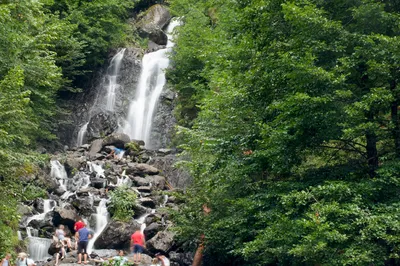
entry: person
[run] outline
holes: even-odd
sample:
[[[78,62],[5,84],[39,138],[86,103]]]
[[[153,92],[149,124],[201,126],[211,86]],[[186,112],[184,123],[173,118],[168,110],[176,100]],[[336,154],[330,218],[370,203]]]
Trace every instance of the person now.
[[[170,262],[168,258],[165,256],[159,253],[158,253],[155,255],[158,260],[160,261],[162,266],[170,266]]]
[[[65,247],[65,242],[67,247],[68,245],[68,248],[71,248],[71,243],[70,238],[69,238],[65,236],[66,234],[64,230],[65,226],[61,224],[58,229],[57,229],[55,233],[59,241],[61,241]]]
[[[152,260],[152,264],[149,266],[159,266],[159,263],[158,265],[159,260],[157,258],[153,258]]]
[[[125,255],[123,250],[119,250],[118,255],[111,258],[108,260],[112,259],[114,261],[118,261],[119,263],[118,265],[122,266],[123,265],[128,262],[128,259],[123,255]]]
[[[16,265],[17,266],[36,266],[35,262],[32,259],[28,258],[28,254],[27,254],[23,252],[19,253],[17,258]]]
[[[108,158],[112,156],[115,159],[121,158],[123,155],[124,150],[122,149],[120,149],[116,147],[112,148],[112,149],[110,153],[107,157]]]
[[[82,254],[83,256],[84,262],[82,263],[87,264],[87,248],[89,239],[93,237],[92,236],[91,232],[87,229],[85,223],[84,226],[80,229],[78,231],[78,237],[79,241],[78,246],[78,262],[76,263],[81,264],[82,262]]]
[[[85,226],[85,224],[81,218],[79,218],[77,222],[74,225],[75,237],[74,235],[75,239],[75,249],[78,249],[79,236],[78,231]]]
[[[57,252],[56,253],[56,257],[55,266],[58,266],[59,264],[59,260],[63,258],[64,258],[64,254],[62,252],[62,248],[59,248]]]
[[[9,253],[7,253],[4,258],[3,258],[1,262],[1,266],[10,266],[10,264],[11,254]]]
[[[140,263],[141,261],[141,253],[143,253],[145,246],[145,239],[144,235],[140,230],[136,230],[131,236],[131,248],[133,253],[134,263]]]

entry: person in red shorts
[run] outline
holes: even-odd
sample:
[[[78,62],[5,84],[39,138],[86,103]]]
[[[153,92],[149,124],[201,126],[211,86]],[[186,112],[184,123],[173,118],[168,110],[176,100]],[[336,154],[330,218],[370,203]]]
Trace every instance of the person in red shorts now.
[[[145,239],[144,234],[139,230],[137,230],[132,234],[131,239],[131,248],[133,252],[134,263],[140,263],[141,261],[141,252],[142,254],[145,248]]]
[[[82,228],[85,227],[85,223],[81,220],[83,219],[78,219],[78,221],[74,224],[75,238],[75,249],[79,248],[78,247],[79,237],[78,231]]]

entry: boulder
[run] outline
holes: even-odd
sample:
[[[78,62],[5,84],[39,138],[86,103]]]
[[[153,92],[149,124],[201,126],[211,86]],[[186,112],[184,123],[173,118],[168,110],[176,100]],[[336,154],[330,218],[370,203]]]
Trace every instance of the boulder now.
[[[162,30],[167,24],[171,18],[169,11],[165,6],[158,4],[151,6],[137,24],[138,31],[141,36],[146,38],[147,37],[153,42],[159,45],[165,45],[168,40],[167,36]]]
[[[131,179],[137,187],[138,186],[148,186],[150,183],[148,179],[143,177],[137,176],[132,177]]]
[[[137,189],[139,192],[150,193],[151,191],[151,187],[149,186],[140,186],[142,187],[138,187]]]
[[[87,127],[87,134],[86,136],[88,140],[98,139],[111,134],[118,128],[118,118],[115,113],[109,112],[101,112],[91,117]]]
[[[173,233],[169,231],[162,231],[160,232],[159,232],[152,238],[146,243],[147,249],[151,252],[155,253],[158,252],[162,252],[166,253],[170,250],[174,243],[174,233]]]
[[[139,202],[142,206],[147,207],[153,209],[157,206],[156,205],[154,201],[150,198],[141,198],[140,197]]]
[[[151,223],[150,225],[146,227],[144,231],[145,237],[145,239],[150,239],[154,237],[162,228],[160,224],[156,223]]]
[[[103,146],[112,145],[118,148],[123,149],[124,149],[125,145],[126,144],[130,142],[130,138],[127,134],[121,133],[114,133],[109,135],[103,139]]]
[[[74,207],[78,210],[80,216],[82,216],[89,217],[91,214],[96,212],[95,208],[92,206],[90,201],[88,197],[84,197],[82,198],[77,198],[75,199],[71,202]]]
[[[137,219],[142,216],[146,214],[148,211],[149,210],[145,207],[138,204],[137,204],[133,207],[134,211],[134,218]]]
[[[95,140],[91,143],[89,152],[90,156],[94,156],[101,151],[101,150],[103,146],[103,140],[101,139],[97,139]]]
[[[100,188],[104,188],[106,187],[108,182],[107,183],[107,179],[101,178],[91,178],[91,183],[90,185],[95,188],[100,189]]]
[[[53,224],[57,227],[61,224],[65,225],[63,226],[68,226],[69,229],[72,230],[75,223],[78,219],[77,211],[76,210],[71,204],[67,203],[66,203],[61,207],[55,207],[54,211],[54,215],[52,220]]]
[[[171,262],[176,262],[180,264],[178,265],[192,265],[194,254],[193,252],[179,253],[173,251],[169,253],[169,254]]]
[[[130,236],[141,226],[136,221],[132,219],[129,223],[118,221],[112,220],[106,227],[96,240],[94,244],[94,248],[99,249],[122,249],[130,247]]]
[[[126,170],[126,174],[136,174],[141,176],[150,175],[157,175],[159,172],[160,171],[156,168],[150,165],[142,163],[128,163],[127,165],[128,167],[124,170]]]
[[[158,189],[163,190],[165,186],[166,182],[166,181],[165,177],[157,175],[153,175],[155,176],[147,176],[146,178],[152,186],[156,187]]]

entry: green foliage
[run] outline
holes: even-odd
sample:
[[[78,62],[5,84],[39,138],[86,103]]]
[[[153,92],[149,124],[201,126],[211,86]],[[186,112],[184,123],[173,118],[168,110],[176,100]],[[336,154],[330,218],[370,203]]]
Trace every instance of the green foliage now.
[[[125,186],[122,186],[115,189],[114,191],[110,192],[110,202],[108,206],[113,218],[117,220],[126,222],[131,220],[134,214],[134,209],[136,202],[137,197],[136,193]]]
[[[253,1],[176,0],[171,3],[174,11],[183,18],[184,24],[179,29],[176,51],[172,56],[173,68],[169,73],[169,80],[176,88],[182,104],[178,115],[181,125],[178,132],[187,161],[180,164],[188,168],[195,179],[193,186],[186,196],[186,204],[174,216],[179,237],[197,246],[192,242],[205,234],[205,265],[394,265],[399,262],[399,240],[398,167],[400,158],[399,91],[399,61],[400,6],[390,1],[357,0],[351,1],[302,0],[298,1],[268,0]],[[204,203],[212,209],[207,216],[201,210]]]

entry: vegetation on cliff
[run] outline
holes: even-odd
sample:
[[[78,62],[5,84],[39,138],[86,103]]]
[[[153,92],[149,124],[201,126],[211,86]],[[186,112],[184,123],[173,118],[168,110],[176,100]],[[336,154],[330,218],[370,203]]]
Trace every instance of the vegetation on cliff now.
[[[91,1],[69,0],[44,0],[36,1],[13,0],[0,2],[0,192],[0,255],[10,251],[18,244],[17,234],[19,218],[17,211],[18,201],[29,200],[43,194],[43,190],[31,189],[33,185],[42,185],[37,181],[32,182],[38,174],[38,165],[42,164],[45,158],[32,151],[36,150],[38,141],[53,141],[57,123],[53,116],[61,111],[56,104],[58,98],[63,92],[78,91],[86,81],[87,74],[99,67],[106,58],[109,49],[123,43],[134,34],[128,31],[127,20],[129,10],[135,6],[135,1],[125,0],[107,0]]]
[[[173,0],[172,8],[185,24],[178,29],[179,35],[173,57],[173,68],[169,73],[169,79],[176,89],[180,98],[178,114],[182,127],[180,131],[185,152],[191,159],[185,163],[196,180],[187,197],[187,204],[175,216],[180,236],[186,240],[198,239],[205,234],[205,265],[382,265],[399,263],[400,227],[400,127],[398,114],[400,95],[398,86],[400,74],[400,5],[392,1],[357,0],[347,1],[298,0],[294,1],[274,0],[240,1],[230,0]],[[208,216],[202,214],[203,203],[212,209]]]

